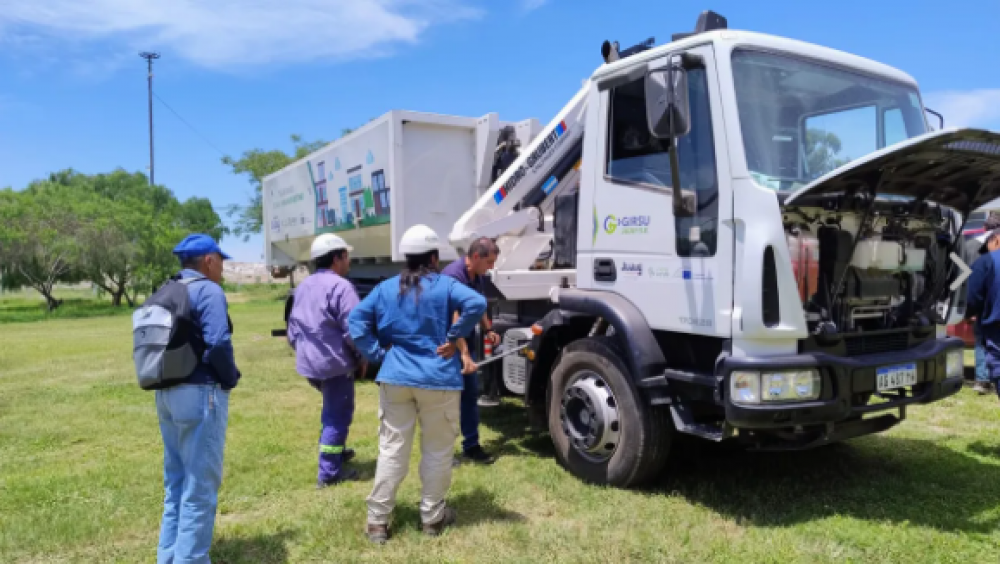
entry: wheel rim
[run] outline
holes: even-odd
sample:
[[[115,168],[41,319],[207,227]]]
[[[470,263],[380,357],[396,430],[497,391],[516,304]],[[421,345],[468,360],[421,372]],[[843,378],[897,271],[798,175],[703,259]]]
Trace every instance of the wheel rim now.
[[[574,449],[587,458],[599,462],[609,459],[615,452],[620,441],[620,420],[617,401],[608,383],[596,373],[591,371],[585,371],[580,373],[565,390],[561,399],[561,410],[560,415],[562,428]]]

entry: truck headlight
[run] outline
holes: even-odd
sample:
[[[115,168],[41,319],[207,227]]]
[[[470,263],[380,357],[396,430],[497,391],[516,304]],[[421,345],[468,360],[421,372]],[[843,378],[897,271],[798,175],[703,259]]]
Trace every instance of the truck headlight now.
[[[821,379],[818,371],[813,369],[761,372],[749,371],[741,371],[733,372],[730,377],[730,393],[733,403],[740,404],[751,404],[806,401],[811,401],[819,398],[821,389]]]
[[[734,403],[751,404],[756,404],[760,402],[760,374],[757,372],[744,372],[733,372],[730,377],[730,396]]]
[[[946,362],[946,374],[948,378],[960,377],[964,375],[964,352],[961,350],[952,350],[947,353]]]

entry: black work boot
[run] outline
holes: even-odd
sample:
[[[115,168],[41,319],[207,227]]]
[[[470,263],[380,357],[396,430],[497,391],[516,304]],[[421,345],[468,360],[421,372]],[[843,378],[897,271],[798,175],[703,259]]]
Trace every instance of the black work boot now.
[[[356,469],[348,468],[343,468],[340,473],[336,478],[329,480],[318,479],[316,487],[317,489],[321,489],[341,483],[349,481],[355,481],[359,479],[359,473]]]
[[[462,459],[479,464],[489,465],[495,463],[495,458],[483,450],[481,446],[477,445],[463,452]]]

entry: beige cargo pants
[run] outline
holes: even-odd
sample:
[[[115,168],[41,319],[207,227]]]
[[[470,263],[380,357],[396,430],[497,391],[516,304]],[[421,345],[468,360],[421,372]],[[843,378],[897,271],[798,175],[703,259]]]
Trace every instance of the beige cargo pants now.
[[[422,522],[426,524],[437,523],[443,516],[445,498],[451,483],[454,446],[459,433],[460,417],[460,391],[441,391],[398,386],[383,383],[379,385],[379,454],[372,492],[367,499],[369,524],[386,525],[395,506],[397,490],[408,472],[416,425],[418,420],[421,428],[421,457],[419,469],[422,485],[422,496],[420,507]]]

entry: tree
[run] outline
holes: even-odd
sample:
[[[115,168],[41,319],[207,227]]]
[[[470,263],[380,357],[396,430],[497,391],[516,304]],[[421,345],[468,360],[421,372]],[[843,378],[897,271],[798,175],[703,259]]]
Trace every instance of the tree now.
[[[44,242],[43,246],[57,248],[65,238],[73,241],[73,255],[67,270],[61,274],[54,272],[47,278],[71,277],[88,280],[110,296],[113,304],[134,306],[139,292],[151,291],[177,269],[177,261],[171,251],[180,239],[192,232],[206,233],[220,240],[227,230],[210,202],[203,198],[192,198],[182,203],[164,186],[150,186],[146,175],[117,170],[108,174],[86,175],[68,170],[51,174],[48,180],[33,182],[18,197],[36,207],[42,203],[51,202],[67,216],[67,231],[49,239],[34,237]],[[9,212],[14,225],[21,225],[30,215],[20,209]],[[10,279],[12,284],[31,285],[44,294],[45,285],[25,284],[23,277]],[[27,240],[26,236],[11,231],[0,240]],[[25,262],[22,257],[16,264]]]
[[[206,198],[191,198],[181,203],[167,187],[156,185],[150,186],[146,175],[118,170],[111,173],[89,177],[90,191],[105,205],[91,217],[99,218],[91,223],[100,228],[90,229],[87,249],[93,254],[88,262],[88,278],[111,295],[113,303],[120,306],[122,298],[132,307],[139,291],[151,291],[176,270],[177,262],[171,251],[178,241],[188,234],[194,232],[206,233],[219,241],[229,231]]]
[[[4,288],[13,289],[26,286],[35,289],[45,298],[49,311],[55,310],[61,303],[54,295],[54,288],[57,282],[77,281],[79,277],[78,261],[81,248],[77,237],[82,223],[72,209],[72,199],[64,188],[39,194],[18,193],[5,190],[0,200],[0,280]]]
[[[232,233],[246,241],[250,235],[260,233],[263,225],[263,193],[262,184],[263,178],[325,146],[327,142],[319,140],[305,143],[299,135],[291,135],[294,152],[290,155],[279,149],[267,151],[257,148],[245,151],[238,160],[226,155],[222,160],[223,164],[231,167],[234,174],[247,174],[253,190],[246,205],[233,205],[228,207],[227,214],[231,217],[237,217]]]
[[[106,199],[94,194],[87,195],[84,191],[77,206],[77,214],[86,219],[77,237],[81,244],[80,261],[81,274],[110,296],[114,306],[121,306],[124,299],[130,307],[135,305],[133,297],[136,293],[137,273],[148,259],[143,252],[143,239],[155,234],[156,230],[149,223],[149,218],[154,217],[151,204],[140,202],[125,202]]]
[[[836,158],[842,148],[842,142],[836,134],[819,129],[812,128],[807,130],[806,139],[806,155],[808,169],[813,178],[817,178],[849,162],[851,158]]]

